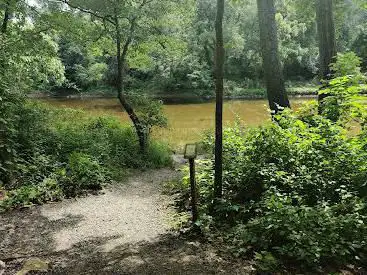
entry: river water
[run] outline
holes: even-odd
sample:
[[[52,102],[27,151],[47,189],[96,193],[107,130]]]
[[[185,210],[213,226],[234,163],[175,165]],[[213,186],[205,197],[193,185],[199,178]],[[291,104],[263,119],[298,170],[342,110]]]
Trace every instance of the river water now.
[[[184,104],[172,104],[164,105],[164,111],[168,119],[168,128],[162,129],[153,129],[153,137],[160,139],[174,146],[180,147],[187,143],[201,141],[204,131],[214,129],[215,115],[215,102],[208,102],[206,103]],[[226,101],[224,105],[224,126],[230,126],[239,120],[242,124],[250,126],[256,126],[270,120],[267,100],[234,100]],[[61,99],[50,98],[41,100],[54,106],[61,107],[84,109],[87,112],[97,115],[106,114],[116,116],[128,124],[129,121],[127,114],[123,112],[117,99],[110,98],[96,99],[86,98],[88,99]],[[291,103],[295,109],[303,102],[310,100],[303,98],[292,98]]]

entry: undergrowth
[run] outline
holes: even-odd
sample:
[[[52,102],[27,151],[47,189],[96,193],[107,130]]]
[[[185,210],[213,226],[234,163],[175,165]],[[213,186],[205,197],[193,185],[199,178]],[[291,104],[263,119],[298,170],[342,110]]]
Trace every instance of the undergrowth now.
[[[227,249],[237,256],[251,258],[255,261],[258,270],[262,272],[283,272],[291,270],[295,272],[315,272],[332,267],[336,270],[350,266],[366,268],[367,254],[367,132],[365,99],[360,96],[367,79],[357,70],[352,74],[336,76],[320,93],[328,95],[320,107],[316,101],[306,104],[297,112],[286,110],[271,122],[259,127],[250,129],[243,125],[237,125],[224,131],[223,166],[223,197],[219,199],[213,197],[214,171],[214,158],[197,161],[197,180],[199,199],[200,220],[196,223],[209,238],[225,240]],[[189,180],[188,172],[182,181],[169,187],[178,194],[177,206],[185,210],[189,205]],[[205,141],[210,151],[214,152],[214,138],[209,135]],[[343,65],[345,61],[339,60],[333,67],[350,68]]]
[[[113,180],[120,180],[129,168],[137,168],[142,169],[163,167],[171,164],[170,150],[165,144],[151,140],[145,153],[141,153],[135,132],[132,127],[120,123],[116,118],[105,116],[95,117],[78,110],[68,109],[58,109],[41,104],[32,102],[20,103],[10,105],[5,111],[4,117],[12,115],[12,119],[7,122],[8,132],[12,133],[7,138],[7,150],[9,154],[5,160],[0,163],[0,211],[18,207],[24,207],[69,197],[79,196],[91,191],[97,191]]]

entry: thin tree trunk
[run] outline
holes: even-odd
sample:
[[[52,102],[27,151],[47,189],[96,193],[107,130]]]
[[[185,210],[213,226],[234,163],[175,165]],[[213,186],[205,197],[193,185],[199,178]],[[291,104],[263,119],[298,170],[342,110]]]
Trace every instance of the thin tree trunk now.
[[[204,49],[206,62],[211,68],[215,67],[213,65],[213,52],[212,54],[211,50],[207,44],[206,43],[203,47]]]
[[[290,103],[286,92],[283,73],[279,55],[277,29],[275,18],[276,11],[275,10],[274,0],[257,0],[258,13],[260,30],[260,41],[263,60],[263,66],[265,74],[267,93],[270,108],[273,115],[286,108],[290,108]]]
[[[127,113],[132,121],[136,131],[139,141],[140,148],[142,152],[146,152],[147,142],[147,136],[146,131],[144,127],[140,121],[133,108],[128,102],[123,92],[123,75],[124,71],[123,67],[126,60],[127,53],[131,42],[131,35],[125,43],[122,52],[121,49],[121,33],[118,18],[115,19],[116,29],[116,36],[117,58],[117,65],[118,69],[117,82],[117,90],[118,98],[120,103]]]
[[[319,72],[319,76],[321,80],[326,80],[325,85],[327,85],[327,81],[332,78],[332,72],[330,68],[330,64],[333,63],[335,57],[337,53],[336,49],[335,30],[333,15],[333,5],[332,0],[316,0],[316,8],[317,28],[319,44],[319,59],[320,65]],[[321,102],[327,95],[323,94],[319,96],[319,102]]]
[[[1,166],[6,169],[0,173],[0,185],[3,184],[6,186],[12,183],[12,173],[13,169],[12,160],[13,156],[8,152],[9,146],[7,146],[7,141],[8,143],[6,132],[6,126],[2,124],[0,124],[0,144],[2,145],[0,149],[0,166]]]
[[[1,29],[1,33],[5,34],[7,31],[8,23],[10,19],[10,13],[11,15],[10,8],[10,0],[7,0],[5,3],[5,9],[3,21]]]
[[[216,65],[216,119],[215,142],[215,171],[214,194],[214,198],[222,198],[223,163],[222,165],[223,157],[223,93],[224,87],[223,83],[224,59],[225,51],[224,53],[223,30],[224,4],[224,0],[217,0],[217,6],[216,31],[216,57],[215,61]]]

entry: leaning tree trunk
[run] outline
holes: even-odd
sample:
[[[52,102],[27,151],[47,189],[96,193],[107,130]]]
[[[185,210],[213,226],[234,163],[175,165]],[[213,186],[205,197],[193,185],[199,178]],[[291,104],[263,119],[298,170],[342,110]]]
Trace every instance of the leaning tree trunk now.
[[[290,108],[290,103],[285,89],[284,78],[278,51],[278,46],[277,27],[275,17],[275,9],[274,0],[257,0],[258,13],[260,30],[260,41],[263,60],[263,67],[265,75],[267,94],[271,111],[272,109],[272,114],[275,114],[287,107]]]
[[[120,103],[127,113],[133,124],[138,137],[141,152],[145,153],[147,146],[147,131],[132,107],[128,102],[123,92],[123,77],[124,69],[123,67],[126,60],[126,56],[131,42],[131,37],[125,42],[122,52],[121,49],[121,31],[120,31],[118,19],[116,17],[116,36],[117,58],[117,65],[118,69],[117,76],[117,88],[118,98]]]
[[[319,44],[319,63],[320,61],[319,75],[320,79],[325,81],[324,85],[327,85],[327,81],[332,78],[332,72],[330,68],[330,64],[333,63],[335,57],[337,53],[336,49],[335,30],[333,14],[333,4],[332,0],[316,0],[316,10],[317,28]],[[322,94],[319,97],[319,103],[328,95]]]
[[[223,144],[223,94],[224,86],[223,88],[224,54],[223,29],[224,5],[224,0],[217,0],[217,7],[216,30],[216,56],[215,60],[216,68],[216,120],[215,143],[215,171],[214,194],[214,198],[222,198],[222,180],[223,166],[222,162]]]

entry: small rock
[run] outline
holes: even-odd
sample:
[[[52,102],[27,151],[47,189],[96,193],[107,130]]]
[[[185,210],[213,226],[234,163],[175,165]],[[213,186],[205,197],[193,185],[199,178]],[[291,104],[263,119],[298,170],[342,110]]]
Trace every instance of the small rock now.
[[[32,258],[34,259],[30,259],[25,262],[22,269],[16,274],[19,275],[25,275],[29,273],[31,271],[40,271],[47,272],[49,268],[49,262],[45,261],[42,260],[37,258]]]
[[[188,263],[197,261],[198,257],[194,255],[186,255],[182,257],[179,261],[181,263]]]
[[[6,194],[4,190],[0,190],[0,201],[3,200],[5,200]]]
[[[200,242],[196,242],[198,241],[194,242],[188,242],[187,244],[198,248],[199,246],[200,248]]]
[[[0,260],[0,275],[2,275],[5,271],[6,266],[4,262]]]
[[[186,163],[187,162],[183,155],[178,155],[174,154],[176,155],[172,155],[172,159],[175,164],[182,165]]]

